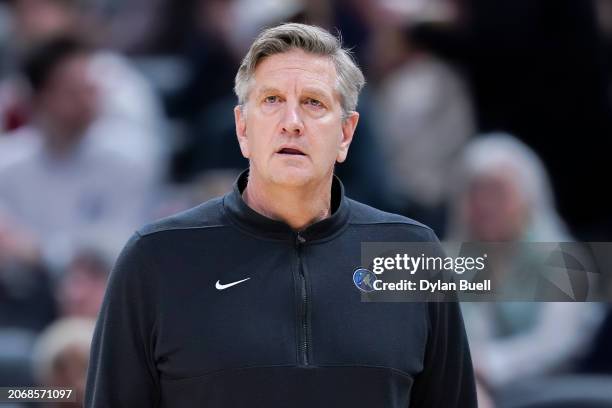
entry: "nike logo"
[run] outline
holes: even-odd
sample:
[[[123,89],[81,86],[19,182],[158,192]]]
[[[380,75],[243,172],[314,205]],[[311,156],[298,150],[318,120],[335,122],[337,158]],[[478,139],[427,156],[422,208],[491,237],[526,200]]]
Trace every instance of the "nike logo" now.
[[[217,281],[215,285],[216,289],[221,290],[227,289],[228,288],[246,281],[250,279],[250,277],[244,279],[226,284],[221,284],[219,280]]]

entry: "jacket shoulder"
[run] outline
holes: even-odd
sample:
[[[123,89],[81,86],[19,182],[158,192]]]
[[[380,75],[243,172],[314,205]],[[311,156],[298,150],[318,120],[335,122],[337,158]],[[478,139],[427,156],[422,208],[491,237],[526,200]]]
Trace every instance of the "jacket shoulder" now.
[[[351,215],[350,224],[392,224],[408,226],[429,231],[433,231],[430,227],[410,218],[400,215],[383,211],[359,202],[351,199],[348,199],[351,210]]]
[[[153,234],[157,232],[171,230],[192,229],[224,226],[222,209],[223,205],[223,197],[217,197],[192,208],[183,211],[155,221],[144,226],[137,231],[140,236],[144,236]]]

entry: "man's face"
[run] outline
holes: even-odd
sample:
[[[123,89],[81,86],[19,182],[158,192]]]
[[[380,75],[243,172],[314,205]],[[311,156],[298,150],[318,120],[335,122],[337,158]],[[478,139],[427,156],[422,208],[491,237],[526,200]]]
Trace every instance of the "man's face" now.
[[[294,50],[281,54],[276,54],[266,58],[257,65],[251,85],[248,98],[243,110],[235,108],[236,128],[242,154],[250,160],[250,174],[261,182],[294,187],[312,185],[330,178],[333,173],[334,162],[344,162],[358,119],[358,113],[353,113],[343,122],[340,98],[336,88],[336,72],[334,64],[329,58],[306,53],[300,50]]]
[[[97,90],[90,76],[89,70],[90,58],[84,54],[76,54],[66,58],[53,70],[45,86],[40,92],[38,99],[38,106],[46,121],[50,122],[54,127],[69,135],[78,135],[93,122],[97,114]]]

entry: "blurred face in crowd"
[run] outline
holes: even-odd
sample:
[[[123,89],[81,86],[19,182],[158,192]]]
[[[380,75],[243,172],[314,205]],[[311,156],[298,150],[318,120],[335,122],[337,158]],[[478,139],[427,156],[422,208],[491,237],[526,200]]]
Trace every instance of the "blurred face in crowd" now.
[[[106,286],[107,271],[95,270],[95,266],[77,260],[71,264],[64,277],[59,287],[58,298],[62,315],[72,317],[89,317],[96,318],[102,302]]]
[[[87,54],[83,53],[70,56],[61,61],[53,70],[45,84],[36,97],[36,107],[43,124],[50,127],[52,136],[70,139],[79,139],[84,131],[95,119],[97,112],[97,92],[89,73],[90,58]]]
[[[49,386],[67,388],[73,389],[76,396],[76,400],[78,404],[73,403],[57,404],[54,406],[61,407],[78,407],[83,405],[80,404],[84,397],[85,384],[89,358],[89,349],[77,345],[73,345],[64,349],[57,357],[53,363],[51,377],[45,381],[45,385]]]
[[[469,228],[472,240],[498,242],[520,240],[527,224],[528,212],[528,205],[515,180],[513,169],[501,167],[486,175],[481,175],[473,178],[464,197],[463,210],[463,216]]]
[[[16,28],[22,39],[29,43],[45,39],[69,30],[77,19],[76,9],[70,5],[71,1],[53,0],[16,0],[15,5]]]
[[[293,187],[303,187],[331,179],[335,162],[344,162],[358,119],[358,114],[354,113],[344,120],[342,118],[341,99],[336,87],[336,68],[329,58],[306,53],[300,50],[293,50],[286,53],[272,55],[259,62],[250,85],[249,95],[244,107],[235,109],[236,128],[242,154],[250,160],[250,177],[256,177],[263,183]]]

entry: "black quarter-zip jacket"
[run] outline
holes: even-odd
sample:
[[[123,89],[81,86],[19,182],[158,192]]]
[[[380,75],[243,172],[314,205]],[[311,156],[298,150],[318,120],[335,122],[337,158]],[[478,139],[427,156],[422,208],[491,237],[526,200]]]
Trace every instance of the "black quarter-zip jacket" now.
[[[345,197],[341,182],[335,177],[332,189],[332,215],[296,234],[287,224],[267,218],[250,209],[240,197],[249,173],[240,175],[232,192],[187,211],[143,227],[129,240],[112,271],[93,340],[84,405],[89,408],[190,407],[373,407],[476,408],[474,375],[458,303],[364,303],[353,281],[353,272],[360,267],[361,242],[395,242],[438,241],[431,229],[408,218],[380,211]]]

